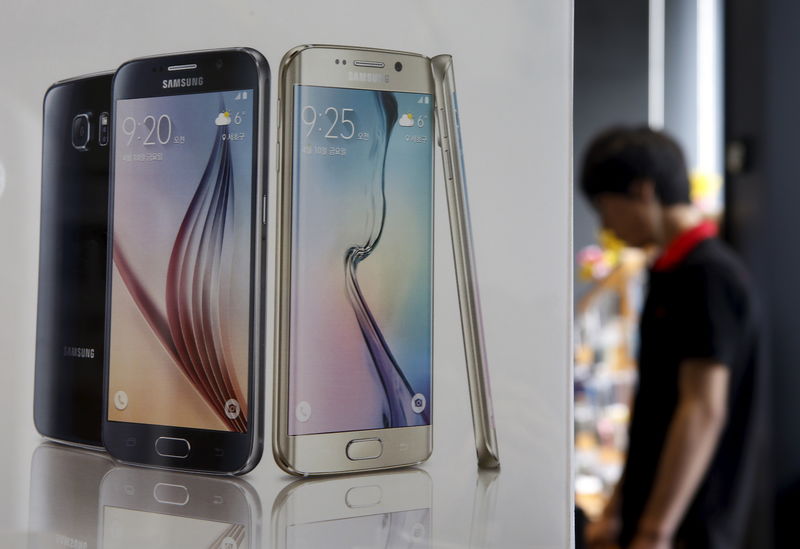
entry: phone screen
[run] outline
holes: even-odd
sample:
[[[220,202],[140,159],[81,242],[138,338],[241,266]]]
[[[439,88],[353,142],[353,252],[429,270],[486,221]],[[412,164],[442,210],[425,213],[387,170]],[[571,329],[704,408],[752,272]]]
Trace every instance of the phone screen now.
[[[169,549],[177,547],[190,547],[216,549],[235,549],[248,547],[247,530],[245,525],[214,521],[176,515],[164,514],[106,506],[103,510],[103,548],[108,549],[135,547],[146,547],[150,549]]]
[[[252,299],[253,193],[253,90],[230,91],[118,100],[115,104],[113,230],[113,261],[110,324],[108,420],[113,421],[227,431],[246,432],[248,427],[248,374]]]
[[[296,85],[294,90],[293,203],[289,402],[289,435],[296,435],[429,425],[431,409],[432,309],[432,137],[432,97],[426,94]]]

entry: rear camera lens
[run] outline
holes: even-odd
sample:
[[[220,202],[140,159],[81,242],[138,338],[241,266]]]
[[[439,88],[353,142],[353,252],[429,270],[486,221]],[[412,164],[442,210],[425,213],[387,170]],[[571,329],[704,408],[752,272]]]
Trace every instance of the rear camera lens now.
[[[394,67],[397,72],[398,72],[402,71],[403,67],[402,63],[398,61],[398,62],[395,63]]]
[[[90,132],[89,115],[84,113],[75,116],[72,122],[72,133],[71,138],[73,147],[79,150],[86,150],[91,137]]]

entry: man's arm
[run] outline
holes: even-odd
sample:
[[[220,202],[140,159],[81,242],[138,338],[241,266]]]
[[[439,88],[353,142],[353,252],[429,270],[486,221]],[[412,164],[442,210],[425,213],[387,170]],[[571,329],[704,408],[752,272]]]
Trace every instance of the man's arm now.
[[[639,524],[637,534],[631,547],[660,547],[671,539],[704,478],[714,454],[726,420],[729,379],[729,370],[725,365],[706,360],[688,360],[681,364],[679,375],[679,402],[669,428],[654,484]]]
[[[586,545],[591,549],[605,549],[618,547],[618,539],[621,528],[621,488],[624,478],[624,472],[623,475],[614,487],[612,494],[601,515],[598,519],[587,524],[584,534]]]

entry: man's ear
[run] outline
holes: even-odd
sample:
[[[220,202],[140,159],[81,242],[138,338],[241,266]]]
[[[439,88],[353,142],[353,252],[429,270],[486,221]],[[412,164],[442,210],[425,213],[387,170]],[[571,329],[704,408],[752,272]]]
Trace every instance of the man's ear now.
[[[646,178],[644,179],[640,179],[635,181],[631,184],[629,192],[632,197],[639,201],[646,202],[656,201],[657,199],[655,188],[655,184],[651,179]]]

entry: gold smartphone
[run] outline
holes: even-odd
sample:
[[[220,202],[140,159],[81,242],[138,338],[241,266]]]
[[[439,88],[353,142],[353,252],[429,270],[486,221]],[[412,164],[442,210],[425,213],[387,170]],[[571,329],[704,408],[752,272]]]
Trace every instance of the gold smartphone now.
[[[476,447],[479,466],[483,468],[495,468],[499,466],[499,460],[484,339],[476,268],[473,249],[459,117],[452,57],[448,55],[439,55],[430,60],[435,83],[436,117],[441,149],[455,265],[463,336]]]
[[[409,549],[429,548],[432,544],[432,485],[430,477],[420,469],[404,470],[335,478],[298,480],[284,488],[275,499],[272,511],[272,548],[277,549],[301,549],[324,547],[354,548],[373,547],[403,547]]]
[[[275,370],[273,409],[273,454],[279,466],[291,474],[312,475],[395,468],[425,461],[432,451],[433,179],[434,87],[429,58],[413,53],[340,46],[300,46],[285,54],[280,67],[278,157]]]

